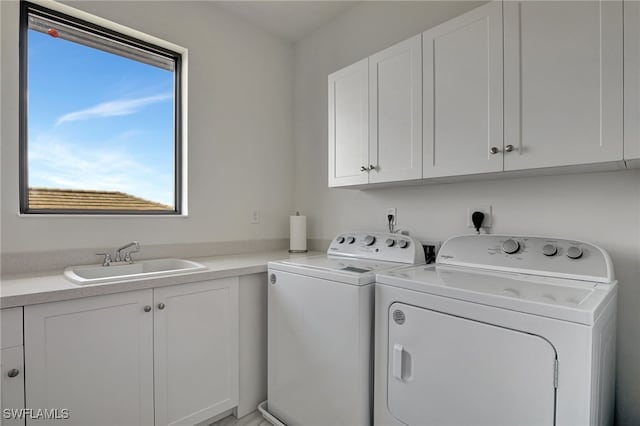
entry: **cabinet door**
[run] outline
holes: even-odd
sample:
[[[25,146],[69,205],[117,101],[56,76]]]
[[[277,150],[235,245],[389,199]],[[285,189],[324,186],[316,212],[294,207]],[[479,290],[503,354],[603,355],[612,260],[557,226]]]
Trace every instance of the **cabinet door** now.
[[[424,152],[423,173],[425,178],[493,172],[502,170],[503,123],[502,26],[502,4],[498,1],[482,6],[423,33],[424,113]],[[495,154],[490,153],[493,146]]]
[[[622,160],[622,7],[619,1],[548,1],[504,2],[505,106],[505,146],[513,146],[513,151],[506,153],[504,158],[505,170],[514,170],[615,161]]]
[[[422,175],[422,106],[421,37],[418,35],[375,54],[369,58],[370,116],[369,122],[370,134],[369,152],[370,164],[375,167],[369,172],[369,183],[420,179]]]
[[[30,409],[47,408],[68,409],[69,418],[56,420],[28,420],[26,424],[51,424],[87,426],[92,425],[153,425],[153,315],[151,309],[146,313],[144,307],[152,305],[152,289],[29,306],[24,308],[25,365],[29,367],[26,373],[26,404]]]
[[[24,391],[24,376],[23,339],[23,307],[1,309],[0,314],[0,372],[1,376],[0,383],[0,397],[2,412],[0,416],[0,425],[7,426],[25,425],[24,413],[18,411],[25,408]],[[7,414],[4,410],[10,410]]]
[[[366,184],[368,180],[369,154],[369,125],[368,58],[354,64],[332,74],[328,78],[328,140],[329,144],[328,163],[329,174],[328,179],[329,187],[348,185]]]
[[[625,68],[624,77],[625,127],[624,158],[628,160],[636,159],[640,159],[640,1],[624,1],[624,66]]]
[[[218,280],[159,288],[154,289],[155,318],[154,329],[154,360],[155,382],[156,426],[185,424],[195,424],[235,407],[238,403],[238,278],[227,278]]]
[[[0,350],[0,372],[2,375],[0,382],[2,415],[0,422],[1,426],[12,426],[25,425],[25,419],[16,414],[21,410],[25,408],[24,393],[24,374],[23,345]],[[5,410],[10,410],[11,417],[5,418]]]

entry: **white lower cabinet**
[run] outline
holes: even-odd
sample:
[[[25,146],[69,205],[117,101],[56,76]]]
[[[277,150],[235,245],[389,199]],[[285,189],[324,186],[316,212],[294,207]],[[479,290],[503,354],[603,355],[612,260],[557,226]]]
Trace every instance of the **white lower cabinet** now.
[[[20,410],[25,409],[24,390],[24,376],[23,339],[23,311],[22,307],[3,309],[0,313],[1,334],[0,365],[0,396],[2,412],[0,418],[0,425],[9,426],[25,425],[24,417]]]
[[[48,424],[81,425],[147,425],[194,424],[232,408],[238,401],[237,346],[237,278],[217,280],[28,306],[24,310],[24,326],[26,381],[26,407],[34,409],[68,409],[69,419],[27,419],[27,425]]]
[[[234,407],[238,404],[238,278],[227,278],[212,281],[158,288],[154,290],[154,364],[156,425],[193,425]]]
[[[23,345],[0,350],[2,380],[1,378],[0,383],[2,406],[2,419],[0,423],[3,426],[25,425],[25,420],[16,414],[24,407],[24,372]],[[8,414],[5,410],[9,410]]]
[[[29,306],[25,306],[25,324],[26,403],[30,409],[69,409],[69,419],[27,419],[27,425],[46,424],[58,424],[83,426],[96,425],[153,425],[153,328],[152,289]]]

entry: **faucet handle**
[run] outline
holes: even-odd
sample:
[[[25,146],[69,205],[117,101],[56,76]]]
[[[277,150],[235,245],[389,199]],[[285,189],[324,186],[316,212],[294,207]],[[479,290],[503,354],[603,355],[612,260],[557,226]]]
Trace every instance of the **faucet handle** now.
[[[131,250],[133,251],[126,252],[123,260],[128,263],[130,264],[133,263],[133,260],[131,256],[134,252],[135,253],[139,252],[139,250]]]
[[[98,256],[104,256],[103,262],[103,266],[110,266],[110,265],[112,261],[111,256],[109,253],[104,252],[100,252],[95,254]]]
[[[140,246],[138,242],[137,241],[133,241],[135,249],[129,250],[131,251],[126,252],[123,260],[128,263],[130,264],[133,263],[133,260],[131,256],[134,253],[138,253],[140,250]]]

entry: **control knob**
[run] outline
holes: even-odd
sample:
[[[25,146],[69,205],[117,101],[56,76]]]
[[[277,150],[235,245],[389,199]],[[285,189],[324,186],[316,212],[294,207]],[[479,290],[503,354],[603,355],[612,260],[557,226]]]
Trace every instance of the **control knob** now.
[[[576,246],[572,246],[567,249],[567,251],[566,255],[571,259],[578,259],[582,257],[583,253],[582,249]]]
[[[355,237],[351,236],[347,237],[347,243],[349,244],[353,244],[355,241]]]
[[[398,246],[402,249],[406,249],[409,245],[409,241],[407,240],[399,240],[398,242]]]
[[[513,239],[508,239],[503,243],[502,248],[503,252],[507,253],[508,254],[513,254],[519,251],[520,247],[520,243],[517,241]]]
[[[366,246],[370,246],[374,244],[376,240],[376,239],[374,236],[368,235],[364,238],[364,242]]]
[[[345,241],[345,240],[344,236],[338,236],[340,237],[336,237],[338,238],[336,239],[339,244],[343,244]]]
[[[557,254],[557,247],[553,244],[545,244],[542,249],[542,251],[544,255],[549,257],[553,256]]]
[[[388,238],[385,242],[386,246],[388,247],[392,247],[397,242],[394,239],[390,238]]]

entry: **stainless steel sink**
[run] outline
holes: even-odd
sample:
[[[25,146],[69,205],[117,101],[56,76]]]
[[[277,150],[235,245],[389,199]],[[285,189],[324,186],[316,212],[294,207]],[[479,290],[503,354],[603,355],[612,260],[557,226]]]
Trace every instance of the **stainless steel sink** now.
[[[72,266],[65,269],[64,276],[74,284],[83,285],[121,281],[136,279],[167,276],[177,275],[199,271],[207,269],[205,266],[195,262],[181,259],[156,259],[152,260],[147,260],[137,261],[131,264],[111,264],[111,266],[94,265],[76,266]]]

